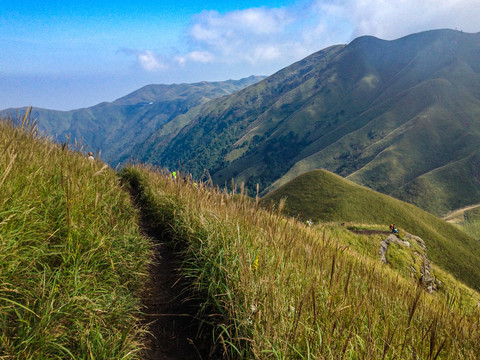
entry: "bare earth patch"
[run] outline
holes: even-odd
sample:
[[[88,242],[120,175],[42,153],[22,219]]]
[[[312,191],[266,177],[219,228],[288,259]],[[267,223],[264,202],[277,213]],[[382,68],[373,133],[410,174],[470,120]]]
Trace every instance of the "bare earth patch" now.
[[[178,262],[174,253],[166,244],[157,241],[160,240],[153,235],[153,240],[157,242],[154,264],[150,267],[150,281],[148,293],[144,300],[145,321],[149,324],[150,335],[147,344],[148,348],[144,358],[148,360],[171,360],[190,359],[194,360],[211,359],[210,352],[211,343],[208,329],[204,328],[199,333],[200,322],[196,317],[200,304],[198,300],[187,296],[185,292],[177,270]],[[152,238],[152,231],[148,233]]]

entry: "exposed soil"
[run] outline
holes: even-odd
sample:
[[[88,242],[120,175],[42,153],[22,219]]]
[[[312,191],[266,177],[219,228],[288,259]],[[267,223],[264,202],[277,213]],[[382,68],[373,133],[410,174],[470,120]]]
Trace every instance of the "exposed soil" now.
[[[451,212],[442,218],[445,221],[453,223],[460,223],[464,221],[464,213],[468,211],[476,208],[480,206],[479,204],[475,204],[477,205],[474,205],[459,209],[456,210]]]
[[[165,243],[160,230],[150,227],[146,218],[142,213],[141,226],[144,234],[148,236],[155,245],[155,252],[153,262],[149,269],[149,275],[150,282],[145,290],[143,302],[144,322],[148,327],[149,334],[146,340],[146,348],[143,359],[148,360],[190,360],[221,359],[219,355],[212,352],[213,347],[211,326],[199,320],[197,315],[201,305],[201,300],[193,297],[186,289],[186,285],[182,280],[178,270],[179,256]],[[142,210],[137,197],[136,191],[132,190],[132,198],[135,204]]]
[[[199,321],[195,318],[200,302],[187,298],[183,291],[178,273],[175,269],[177,265],[174,254],[165,244],[158,243],[155,258],[155,262],[150,269],[150,275],[151,281],[149,294],[145,297],[144,303],[145,309],[145,320],[149,325],[149,330],[151,334],[148,339],[148,349],[145,355],[145,359],[152,360],[209,359],[209,349],[208,342],[198,337]]]

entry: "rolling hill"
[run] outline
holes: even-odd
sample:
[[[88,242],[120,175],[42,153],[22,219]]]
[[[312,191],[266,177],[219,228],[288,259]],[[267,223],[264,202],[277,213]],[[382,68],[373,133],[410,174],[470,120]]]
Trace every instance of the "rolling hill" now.
[[[173,168],[179,165],[197,176],[207,169],[216,183],[222,184],[234,177],[237,182],[244,181],[252,191],[258,182],[263,193],[273,190],[304,172],[318,168],[324,168],[379,191],[418,205],[431,212],[439,214],[480,201],[479,181],[480,120],[480,35],[450,30],[435,30],[415,34],[391,41],[366,36],[355,39],[350,44],[333,46],[318,52],[235,94],[208,102],[200,109],[188,112],[171,124],[171,129],[162,128],[152,137],[155,141],[154,151],[138,154],[142,160]]]
[[[388,231],[388,224],[395,223],[398,228],[421,237],[426,243],[429,253],[429,257],[438,265],[472,287],[480,290],[480,243],[456,227],[415,206],[359,185],[325,170],[315,170],[303,174],[290,181],[262,198],[262,203],[267,204],[271,201],[278,204],[282,198],[286,198],[285,211],[290,215],[295,217],[300,214],[305,219],[311,219],[317,222],[351,222],[367,224],[380,224]]]
[[[143,143],[153,132],[163,125],[167,124],[177,116],[212,99],[231,94],[262,79],[263,77],[252,76],[241,80],[231,80],[220,82],[202,82],[190,84],[148,85],[112,102],[104,102],[92,107],[67,111],[59,111],[44,109],[33,109],[32,117],[36,119],[39,129],[61,141],[65,141],[66,136],[70,136],[71,143],[75,138],[79,141],[83,140],[83,144],[90,150],[101,153],[101,157],[114,166],[122,162],[136,157],[133,151],[135,145]],[[26,109],[6,109],[3,113],[23,113]]]

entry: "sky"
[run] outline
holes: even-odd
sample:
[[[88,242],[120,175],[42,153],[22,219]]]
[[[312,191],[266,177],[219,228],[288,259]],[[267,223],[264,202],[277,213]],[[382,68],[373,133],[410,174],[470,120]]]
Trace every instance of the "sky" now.
[[[91,106],[104,101],[112,101],[148,84],[161,84],[238,79],[252,75],[269,75],[315,52],[332,45],[348,43],[358,36],[371,35],[387,40],[391,40],[413,33],[432,29],[447,28],[473,33],[480,32],[480,0],[242,0],[234,1],[142,0],[104,1],[0,0],[0,109],[28,106],[65,110]]]

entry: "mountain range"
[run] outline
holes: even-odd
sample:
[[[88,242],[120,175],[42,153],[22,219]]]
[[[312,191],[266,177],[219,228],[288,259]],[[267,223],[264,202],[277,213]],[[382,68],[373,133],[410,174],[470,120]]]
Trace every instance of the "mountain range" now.
[[[101,157],[113,166],[136,157],[132,152],[135,146],[144,142],[152,133],[178,116],[197,106],[216,98],[231,94],[264,78],[252,76],[241,80],[230,80],[219,82],[203,82],[188,84],[173,84],[169,85],[157,84],[148,85],[112,102],[104,102],[91,107],[67,111],[61,111],[33,108],[32,117],[37,120],[39,130],[46,132],[62,142],[69,138],[71,143],[75,140],[81,141],[86,148],[97,153],[101,152]],[[26,109],[5,109],[6,113],[22,112]]]
[[[415,34],[393,41],[387,41],[368,36],[357,38],[349,44],[333,46],[316,53],[227,98],[217,99],[206,104],[200,113],[191,112],[185,115],[187,125],[165,147],[164,151],[145,157],[149,161],[171,167],[180,164],[197,175],[207,168],[217,183],[221,184],[233,177],[254,189],[257,184],[266,193],[302,173],[317,168],[324,168],[371,188],[418,205],[436,214],[480,201],[480,138],[480,34],[470,34],[449,30],[438,30]]]
[[[114,165],[130,158],[174,169],[179,168],[199,177],[207,170],[216,184],[224,184],[234,178],[238,182],[244,182],[252,195],[258,184],[262,194],[266,194],[299,175],[312,169],[324,168],[360,184],[414,204],[439,216],[451,210],[480,202],[480,33],[470,34],[452,30],[432,30],[389,41],[363,35],[348,44],[331,46],[307,57],[264,79],[252,77],[237,83],[205,83],[186,85],[146,87],[112,103],[103,103],[91,108],[62,113],[40,110],[35,113],[41,127],[56,135],[70,133],[77,138],[82,138],[89,147],[102,150],[103,157]],[[194,90],[194,95],[185,95],[186,88]]]

